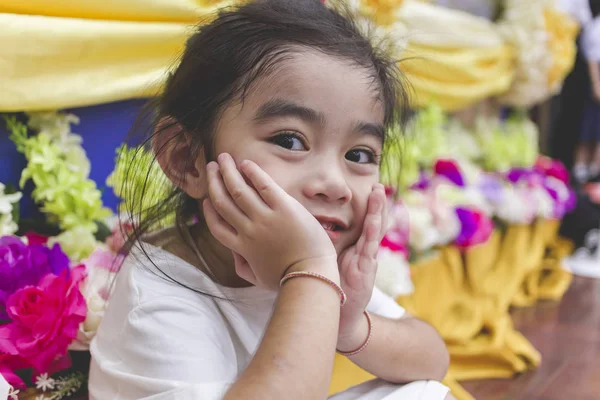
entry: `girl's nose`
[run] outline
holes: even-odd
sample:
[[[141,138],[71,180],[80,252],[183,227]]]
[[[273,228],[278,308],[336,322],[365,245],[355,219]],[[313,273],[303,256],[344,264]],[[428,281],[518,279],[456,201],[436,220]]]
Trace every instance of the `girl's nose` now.
[[[309,174],[304,175],[305,179],[304,188],[304,194],[310,198],[318,198],[330,202],[338,202],[345,203],[350,201],[353,196],[345,176],[340,166],[334,165],[320,165]]]

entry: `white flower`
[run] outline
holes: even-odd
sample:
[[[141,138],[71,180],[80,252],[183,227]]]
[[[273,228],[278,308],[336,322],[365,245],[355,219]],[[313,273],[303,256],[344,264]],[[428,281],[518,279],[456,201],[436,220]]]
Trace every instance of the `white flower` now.
[[[35,384],[37,389],[40,390],[45,391],[54,389],[56,382],[54,379],[48,376],[48,373],[42,373],[36,377],[36,381]]]
[[[444,201],[438,200],[432,205],[431,210],[434,220],[434,226],[438,233],[438,245],[444,245],[453,242],[461,231],[461,223],[455,211],[454,207]]]
[[[378,256],[378,265],[375,284],[379,289],[391,297],[395,298],[401,295],[407,295],[412,293],[414,289],[410,274],[410,268],[408,263],[402,253],[392,251],[386,248],[380,248]]]
[[[17,203],[21,199],[22,195],[20,192],[15,193],[11,194],[5,194],[5,185],[0,182],[0,214],[8,214],[12,212],[13,208],[13,204]]]
[[[94,336],[95,336],[107,306],[111,287],[117,273],[110,271],[111,265],[95,265],[93,260],[106,260],[105,263],[110,264],[112,259],[110,256],[102,257],[94,257],[94,254],[104,253],[113,255],[105,246],[100,245],[94,253],[89,258],[81,261],[86,265],[88,275],[80,288],[80,290],[86,301],[87,307],[86,319],[79,327],[76,340],[70,345],[69,349],[72,350],[84,351],[89,349],[89,345]]]
[[[549,194],[543,187],[537,187],[532,190],[532,196],[534,201],[535,207],[536,215],[545,219],[549,219],[553,218],[554,214],[554,202],[552,198]]]
[[[19,400],[18,395],[18,393],[21,391],[17,389],[14,389],[11,385],[9,388],[8,397],[12,400]]]
[[[77,116],[70,114],[60,113],[56,111],[36,112],[28,113],[29,120],[28,121],[28,126],[40,133],[46,134],[55,139],[68,138],[71,133],[71,124],[78,124],[80,120]],[[68,140],[74,141],[79,139],[73,137]]]
[[[533,194],[526,188],[516,188],[512,186],[507,186],[504,192],[503,201],[496,205],[494,212],[498,218],[508,223],[519,224],[527,224],[531,222],[535,216],[535,207],[532,198]]]
[[[18,230],[18,226],[17,225],[12,219],[12,215],[10,214],[3,214],[5,215],[0,214],[0,236],[12,235],[13,234]]]
[[[433,215],[430,210],[424,207],[420,207],[408,206],[409,228],[409,243],[418,253],[430,249],[439,243],[440,236],[434,225]]]
[[[42,394],[43,395],[40,395],[36,397],[35,396],[35,400],[50,400]]]

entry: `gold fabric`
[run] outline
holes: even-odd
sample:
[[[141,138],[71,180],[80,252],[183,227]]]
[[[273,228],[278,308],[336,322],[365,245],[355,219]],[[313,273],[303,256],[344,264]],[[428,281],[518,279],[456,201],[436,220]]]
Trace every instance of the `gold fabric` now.
[[[524,336],[515,329],[509,311],[511,305],[531,305],[539,299],[560,299],[571,283],[571,274],[560,266],[562,259],[569,254],[572,248],[570,242],[557,237],[559,221],[548,221],[540,220],[530,225],[510,225],[503,231],[495,231],[488,242],[470,249],[463,253],[454,247],[444,247],[438,255],[411,265],[415,293],[396,299],[406,310],[434,326],[446,342],[452,360],[445,382],[450,387],[454,396],[460,400],[471,400],[472,396],[465,391],[457,381],[496,378],[508,378],[539,366],[541,362],[541,355]],[[339,392],[374,377],[339,355],[336,359],[330,394]]]
[[[193,25],[200,21],[208,21],[218,8],[238,3],[233,0],[157,0],[87,1],[59,0],[50,2],[42,0],[0,0],[0,71],[3,93],[0,97],[0,112],[42,110],[83,106],[152,95],[159,91],[169,69],[174,66]],[[502,92],[508,88],[512,79],[514,58],[511,49],[505,45],[489,21],[460,12],[414,1],[384,0],[362,0],[362,7],[384,6],[397,11],[378,15],[394,16],[396,20],[391,29],[401,26],[408,28],[396,40],[409,39],[401,56],[404,60],[402,67],[415,90],[415,106],[421,106],[435,100],[447,110],[455,110]]]

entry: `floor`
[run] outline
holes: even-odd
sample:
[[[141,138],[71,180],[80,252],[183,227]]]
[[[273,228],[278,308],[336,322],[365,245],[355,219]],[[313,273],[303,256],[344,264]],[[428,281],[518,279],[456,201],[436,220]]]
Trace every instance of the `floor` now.
[[[571,286],[560,303],[548,302],[540,302],[534,307],[514,310],[513,317],[516,326],[533,344],[542,354],[543,359],[540,368],[509,380],[494,380],[462,382],[465,388],[479,400],[600,400],[600,279],[575,277]]]

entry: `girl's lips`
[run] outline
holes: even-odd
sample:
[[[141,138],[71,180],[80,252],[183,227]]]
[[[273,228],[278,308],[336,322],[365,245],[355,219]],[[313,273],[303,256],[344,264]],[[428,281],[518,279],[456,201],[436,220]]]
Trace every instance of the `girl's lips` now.
[[[340,237],[342,233],[342,231],[338,231],[328,230],[326,228],[326,233],[327,233],[331,241],[335,243]]]
[[[314,216],[320,223],[327,233],[331,241],[333,242],[337,241],[340,237],[344,230],[347,230],[348,226],[345,222],[340,219],[322,216]]]

